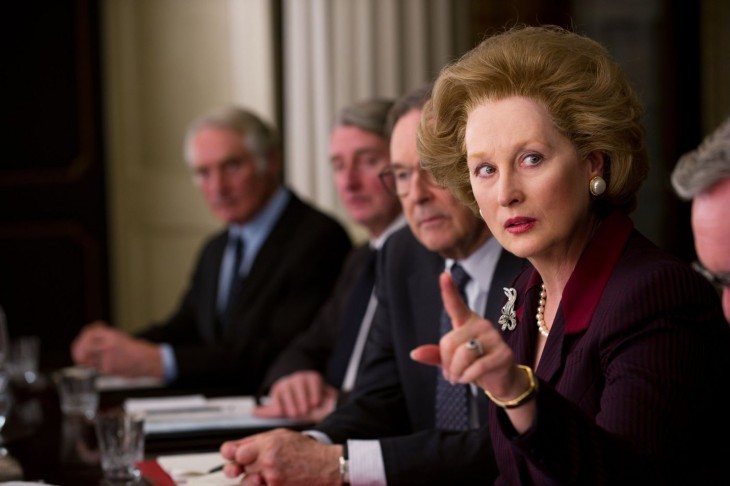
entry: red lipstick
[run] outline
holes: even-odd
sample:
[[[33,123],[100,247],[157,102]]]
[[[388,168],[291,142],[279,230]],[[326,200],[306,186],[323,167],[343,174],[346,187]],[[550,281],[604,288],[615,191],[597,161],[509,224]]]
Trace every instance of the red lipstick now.
[[[531,230],[535,225],[537,221],[533,218],[523,217],[518,217],[514,218],[510,218],[505,222],[504,227],[507,232],[511,234],[520,234]]]

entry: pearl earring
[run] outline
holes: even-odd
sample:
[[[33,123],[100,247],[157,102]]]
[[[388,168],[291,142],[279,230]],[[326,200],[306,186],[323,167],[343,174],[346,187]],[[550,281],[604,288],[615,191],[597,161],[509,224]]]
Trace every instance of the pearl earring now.
[[[479,209],[479,213],[480,217],[484,220],[484,217],[481,209]]]
[[[605,192],[606,188],[606,183],[604,179],[600,176],[595,176],[590,180],[589,185],[589,190],[593,196],[600,196]]]

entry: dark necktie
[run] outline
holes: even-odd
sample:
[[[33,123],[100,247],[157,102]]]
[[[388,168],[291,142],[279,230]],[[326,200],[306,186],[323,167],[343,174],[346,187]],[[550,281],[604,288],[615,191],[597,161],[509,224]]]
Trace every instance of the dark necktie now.
[[[234,259],[227,290],[226,305],[225,304],[224,316],[229,313],[238,291],[241,284],[240,270],[243,258],[244,250],[244,244],[242,236],[234,236],[233,245]]]
[[[359,333],[361,325],[371,297],[375,281],[375,267],[377,251],[371,249],[364,259],[362,269],[347,301],[340,323],[340,331],[327,367],[326,379],[329,384],[339,389],[342,385]]]
[[[443,378],[443,374],[438,369],[437,378],[435,413],[435,425],[437,429],[463,431],[469,429],[469,396],[470,390],[468,385],[459,384],[453,385]],[[465,302],[468,302],[465,293],[465,289],[470,277],[459,264],[454,264],[451,269],[451,276],[458,290]],[[443,308],[440,323],[441,336],[452,330],[451,319]]]

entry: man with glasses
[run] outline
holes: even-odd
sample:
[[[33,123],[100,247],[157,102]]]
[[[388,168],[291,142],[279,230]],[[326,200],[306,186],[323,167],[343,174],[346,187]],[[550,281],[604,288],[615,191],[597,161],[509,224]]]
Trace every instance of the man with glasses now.
[[[694,263],[694,267],[711,281],[722,292],[722,304],[725,317],[730,323],[730,225],[727,221],[727,212],[730,207],[730,119],[726,119],[697,149],[682,156],[672,174],[672,182],[675,190],[681,198],[692,201],[691,221],[695,247],[699,261]]]
[[[404,166],[401,164],[393,164],[387,169],[380,173],[380,178],[383,184],[400,197],[406,197],[413,183],[413,177],[416,173],[418,178],[423,180],[427,184],[431,186],[438,186],[437,182],[433,177],[430,172],[426,171],[419,167],[416,168]]]
[[[391,167],[382,176],[384,183],[399,195],[409,227],[394,233],[383,248],[379,259],[376,289],[378,306],[356,385],[349,402],[337,409],[312,431],[305,432],[318,440],[298,433],[281,429],[223,444],[220,450],[225,459],[234,463],[226,466],[226,475],[233,476],[246,472],[245,482],[267,484],[274,480],[281,484],[449,484],[488,483],[495,472],[489,462],[489,435],[485,427],[487,398],[469,385],[451,385],[437,368],[424,366],[410,359],[410,351],[421,344],[437,342],[445,327],[451,329],[450,321],[444,322],[438,279],[444,270],[471,277],[462,279],[465,299],[470,306],[496,322],[505,300],[503,290],[524,265],[523,261],[503,251],[484,223],[420,168],[415,139],[422,106],[431,97],[429,85],[399,99],[391,111]]]

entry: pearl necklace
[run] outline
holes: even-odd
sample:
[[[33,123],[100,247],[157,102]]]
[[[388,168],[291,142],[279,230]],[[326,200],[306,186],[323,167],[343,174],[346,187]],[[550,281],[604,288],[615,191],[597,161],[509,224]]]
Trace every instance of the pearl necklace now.
[[[538,307],[536,316],[537,326],[539,330],[540,334],[546,337],[549,335],[550,329],[546,327],[545,321],[544,314],[547,295],[546,289],[544,283],[541,286],[540,299]]]

